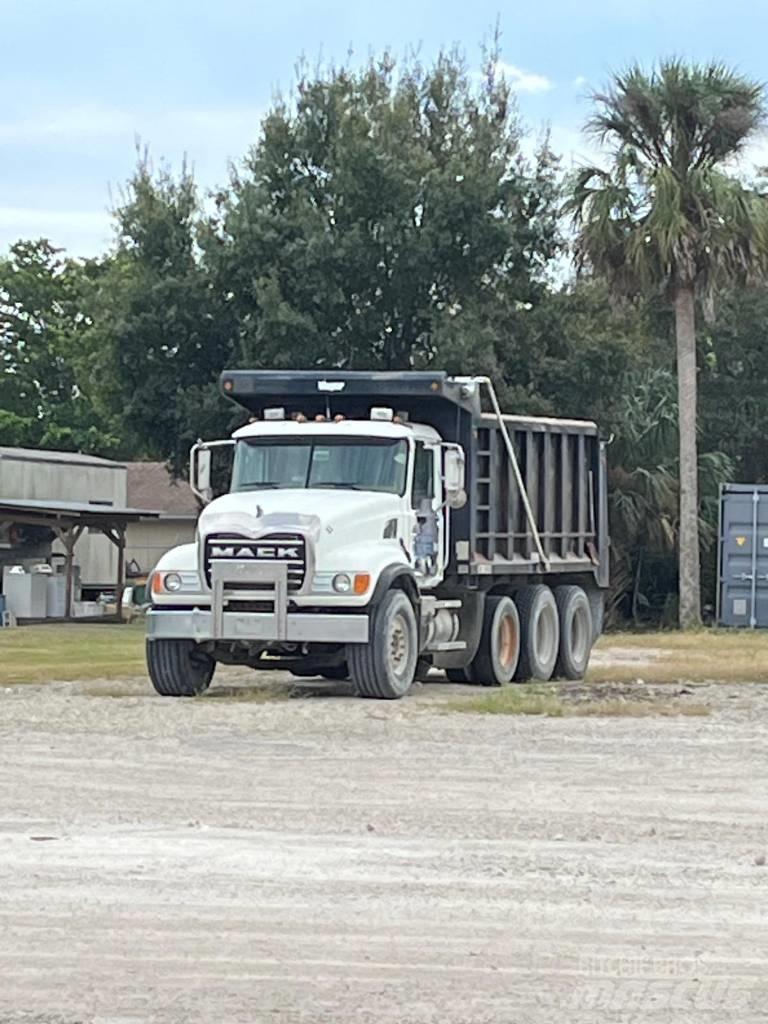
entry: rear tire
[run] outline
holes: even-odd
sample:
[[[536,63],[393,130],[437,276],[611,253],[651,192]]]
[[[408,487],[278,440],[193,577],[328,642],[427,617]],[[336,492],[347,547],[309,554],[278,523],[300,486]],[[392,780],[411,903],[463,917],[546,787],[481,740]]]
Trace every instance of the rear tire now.
[[[565,585],[554,588],[554,594],[559,614],[560,632],[560,640],[558,657],[554,673],[556,677],[571,680],[578,680],[583,678],[587,668],[593,641],[593,624],[589,600],[586,593],[581,587],[573,585]]]
[[[149,675],[155,689],[160,695],[175,697],[192,697],[203,693],[210,685],[215,669],[215,661],[210,656],[199,650],[193,641],[182,639],[159,639],[146,641],[146,656]]]
[[[521,639],[520,646],[520,656],[514,678],[519,681],[532,680],[548,681],[552,677],[557,659],[559,646],[559,621],[557,605],[553,594],[548,586],[537,584],[520,588],[516,593],[515,600],[519,614]]]
[[[469,684],[474,681],[471,676],[471,666],[468,666],[460,668],[448,668],[444,670],[447,678],[450,682],[460,684]]]
[[[509,596],[494,596],[486,598],[482,630],[479,648],[471,667],[473,680],[485,686],[501,686],[511,681],[517,669],[521,645],[520,619],[517,607]]]
[[[387,592],[371,617],[369,639],[367,644],[351,644],[347,646],[347,661],[352,679],[360,696],[381,699],[398,699],[406,694],[414,681],[418,657],[418,628],[414,608],[406,594],[400,590],[394,589]]]

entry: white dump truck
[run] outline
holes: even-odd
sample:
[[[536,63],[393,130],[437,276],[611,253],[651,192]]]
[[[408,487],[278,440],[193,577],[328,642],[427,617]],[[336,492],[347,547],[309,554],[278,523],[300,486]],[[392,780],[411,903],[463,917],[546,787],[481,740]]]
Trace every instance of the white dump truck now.
[[[351,681],[361,697],[399,698],[432,667],[443,669],[451,680],[497,686],[516,680],[582,677],[602,622],[603,594],[609,580],[605,454],[594,422],[503,415],[489,378],[452,377],[440,372],[227,371],[221,378],[222,393],[248,411],[250,421],[226,441],[200,442],[191,450],[191,484],[205,502],[194,542],[168,551],[152,573],[147,645],[148,672],[158,693],[170,696],[195,696],[210,686],[217,662]],[[234,448],[229,492],[211,500],[211,449],[225,444]]]

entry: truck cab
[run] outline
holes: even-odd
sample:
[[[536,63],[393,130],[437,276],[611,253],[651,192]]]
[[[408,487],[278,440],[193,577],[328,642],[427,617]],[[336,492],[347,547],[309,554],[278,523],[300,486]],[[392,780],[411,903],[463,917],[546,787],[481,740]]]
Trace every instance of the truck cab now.
[[[152,573],[147,645],[149,673],[158,692],[173,696],[199,693],[209,685],[218,661],[334,678],[350,677],[363,696],[400,697],[408,691],[417,673],[435,664],[460,673],[475,659],[482,640],[485,591],[499,589],[477,585],[484,568],[474,565],[466,538],[467,520],[456,517],[467,505],[465,440],[473,441],[478,398],[439,374],[341,374],[331,382],[319,374],[225,373],[222,390],[247,408],[251,419],[226,442],[198,443],[191,455],[191,484],[205,502],[194,543],[170,550]],[[210,484],[211,449],[224,444],[234,448],[229,492],[213,499]],[[513,627],[512,648],[518,644],[519,626]]]

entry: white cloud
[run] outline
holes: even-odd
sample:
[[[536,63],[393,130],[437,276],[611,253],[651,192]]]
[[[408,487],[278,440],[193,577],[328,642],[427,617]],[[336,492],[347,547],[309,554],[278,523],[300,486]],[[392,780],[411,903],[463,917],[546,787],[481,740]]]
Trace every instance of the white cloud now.
[[[555,87],[552,81],[542,74],[526,71],[514,65],[498,60],[495,65],[495,70],[498,75],[504,77],[513,91],[523,93],[535,94],[549,91]]]
[[[756,171],[768,168],[768,132],[761,132],[748,144],[737,160],[733,162],[734,169],[736,173],[749,179],[754,178]]]
[[[578,89],[582,89],[588,85],[588,80],[586,76],[580,75],[575,78],[573,82],[573,86]]]
[[[258,131],[263,110],[250,108],[230,109],[186,109],[161,112],[132,111],[94,106],[73,107],[50,111],[41,111],[33,116],[28,115],[20,120],[0,122],[0,141],[18,143],[40,143],[65,141],[76,142],[94,139],[148,138],[162,144],[167,141],[173,147],[188,139],[196,141],[202,136],[218,145],[228,141],[254,140]]]
[[[96,256],[107,248],[113,236],[110,214],[105,210],[59,209],[24,207],[0,206],[0,252],[4,253],[10,245],[20,238],[49,238],[55,246],[63,248],[72,256]]]
[[[108,223],[109,218],[108,211],[58,210],[18,207],[0,206],[0,229],[7,228],[16,228],[20,226],[37,229],[46,229],[50,227],[60,227],[71,228],[75,227],[94,228],[99,228]]]
[[[550,134],[550,145],[555,154],[561,157],[563,170],[571,170],[584,166],[606,166],[609,156],[596,142],[573,125],[555,122],[547,126]],[[533,157],[541,140],[541,132],[530,133],[523,141],[522,148],[526,156]]]

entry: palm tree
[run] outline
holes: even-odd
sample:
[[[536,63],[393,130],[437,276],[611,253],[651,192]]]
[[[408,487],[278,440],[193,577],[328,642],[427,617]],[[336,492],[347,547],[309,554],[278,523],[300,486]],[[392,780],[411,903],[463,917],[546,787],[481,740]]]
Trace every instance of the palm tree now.
[[[692,65],[669,59],[647,74],[637,65],[615,76],[608,91],[591,96],[596,108],[586,128],[611,155],[609,167],[585,167],[577,173],[568,205],[577,229],[576,256],[579,271],[590,270],[608,280],[615,295],[633,298],[663,293],[673,305],[675,318],[679,420],[679,611],[681,628],[690,628],[700,624],[697,450],[697,393],[696,318],[697,298],[709,316],[720,288],[735,281],[764,277],[768,266],[768,199],[729,174],[729,167],[766,120],[763,87],[720,64]]]

